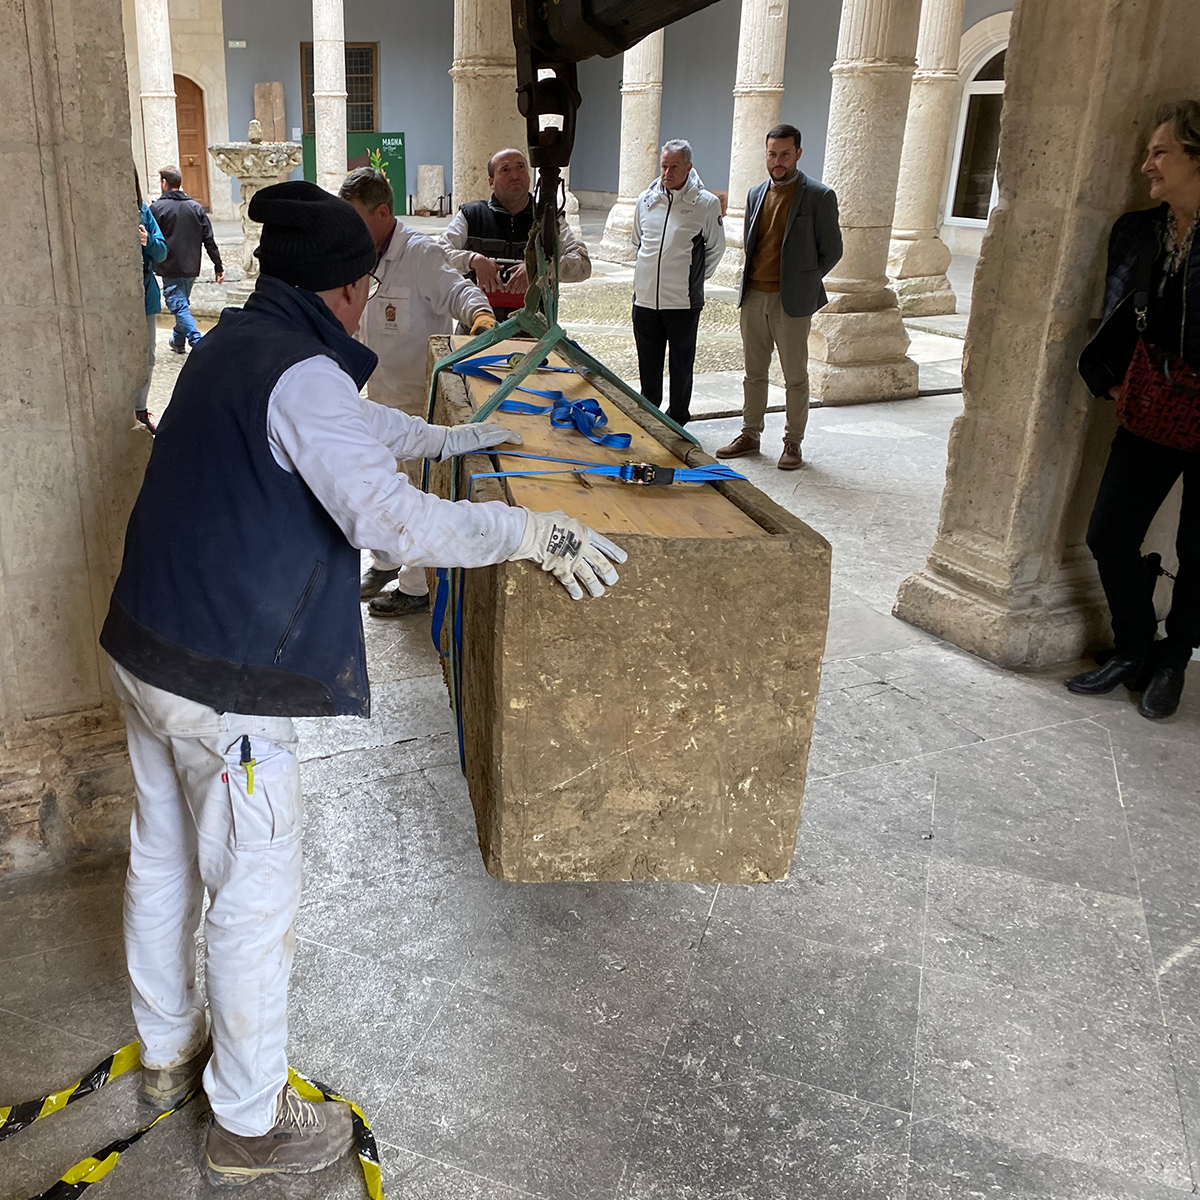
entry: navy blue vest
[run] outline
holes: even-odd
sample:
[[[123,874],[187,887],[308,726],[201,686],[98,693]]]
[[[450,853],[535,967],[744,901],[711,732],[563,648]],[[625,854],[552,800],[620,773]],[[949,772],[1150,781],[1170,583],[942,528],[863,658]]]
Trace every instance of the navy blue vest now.
[[[216,327],[190,352],[160,425],[144,480],[127,529],[123,561],[100,641],[110,656],[143,681],[221,711],[274,716],[369,715],[369,693],[359,599],[359,555],[302,479],[278,466],[267,443],[267,406],[275,383],[287,368],[316,354],[333,358],[361,387],[374,369],[377,355],[348,336],[317,295],[264,276],[243,309],[225,309]]]

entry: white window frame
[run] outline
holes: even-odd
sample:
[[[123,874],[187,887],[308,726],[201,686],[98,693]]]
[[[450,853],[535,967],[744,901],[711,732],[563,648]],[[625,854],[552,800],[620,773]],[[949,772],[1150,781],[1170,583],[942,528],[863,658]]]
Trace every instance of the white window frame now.
[[[987,227],[988,220],[953,215],[953,207],[965,141],[965,133],[971,98],[978,95],[1003,95],[1005,91],[1005,80],[973,80],[964,87],[961,99],[955,146],[949,185],[945,202],[945,213],[944,224],[949,225],[982,229]],[[998,183],[994,172],[988,213],[995,207],[998,200]],[[992,54],[985,62],[975,68],[980,71],[996,54]]]

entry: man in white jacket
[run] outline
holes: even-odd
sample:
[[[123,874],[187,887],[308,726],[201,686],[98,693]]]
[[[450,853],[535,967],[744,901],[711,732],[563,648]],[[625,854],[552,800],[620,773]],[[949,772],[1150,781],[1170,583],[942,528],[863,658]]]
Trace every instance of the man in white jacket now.
[[[425,390],[428,340],[432,336],[449,333],[459,321],[474,334],[495,324],[494,314],[481,291],[454,269],[440,245],[404,224],[394,213],[393,191],[384,173],[368,166],[349,172],[338,194],[359,212],[373,237],[379,257],[374,273],[380,283],[368,303],[356,337],[377,353],[380,362],[367,386],[369,400],[423,418],[427,401]],[[372,565],[362,576],[360,592],[372,617],[389,618],[428,610],[428,588],[424,569],[394,563],[375,550]],[[413,483],[420,486],[420,460],[414,459],[403,465]],[[398,581],[395,591],[382,592],[393,579]]]
[[[632,323],[637,347],[642,396],[662,408],[664,360],[669,347],[670,389],[668,415],[682,426],[689,420],[698,324],[704,301],[704,282],[713,275],[726,249],[720,200],[704,187],[692,164],[692,148],[687,141],[676,139],[663,144],[660,161],[661,176],[636,199],[632,241],[637,249]]]

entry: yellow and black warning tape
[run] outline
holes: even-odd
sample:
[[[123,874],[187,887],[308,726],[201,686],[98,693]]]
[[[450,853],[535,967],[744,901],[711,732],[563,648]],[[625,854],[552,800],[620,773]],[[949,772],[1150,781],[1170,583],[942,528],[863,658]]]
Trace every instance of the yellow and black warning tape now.
[[[8,1106],[0,1106],[0,1142],[83,1097],[98,1091],[113,1079],[140,1066],[139,1042],[134,1041],[106,1058],[74,1084],[39,1099]],[[111,1171],[124,1151],[137,1142],[156,1125],[188,1104],[198,1092],[192,1091],[176,1105],[125,1137],[119,1138],[70,1167],[51,1187],[30,1200],[73,1200]],[[321,1083],[310,1080],[289,1067],[289,1082],[306,1100],[344,1102],[351,1108],[354,1144],[363,1172],[369,1200],[384,1200],[379,1155],[374,1136],[362,1111],[356,1104]]]

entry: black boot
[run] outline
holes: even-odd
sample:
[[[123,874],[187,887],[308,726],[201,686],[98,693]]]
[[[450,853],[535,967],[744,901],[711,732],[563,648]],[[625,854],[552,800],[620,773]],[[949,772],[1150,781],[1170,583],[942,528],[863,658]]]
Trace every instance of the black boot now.
[[[1065,681],[1065,685],[1072,693],[1084,695],[1097,695],[1109,693],[1123,683],[1132,691],[1141,691],[1146,685],[1152,669],[1146,655],[1136,658],[1128,658],[1115,653],[1099,668],[1078,674]]]
[[[1179,665],[1160,665],[1156,667],[1144,691],[1138,706],[1139,714],[1150,719],[1163,719],[1171,716],[1176,712],[1180,702],[1185,680],[1186,663]]]

